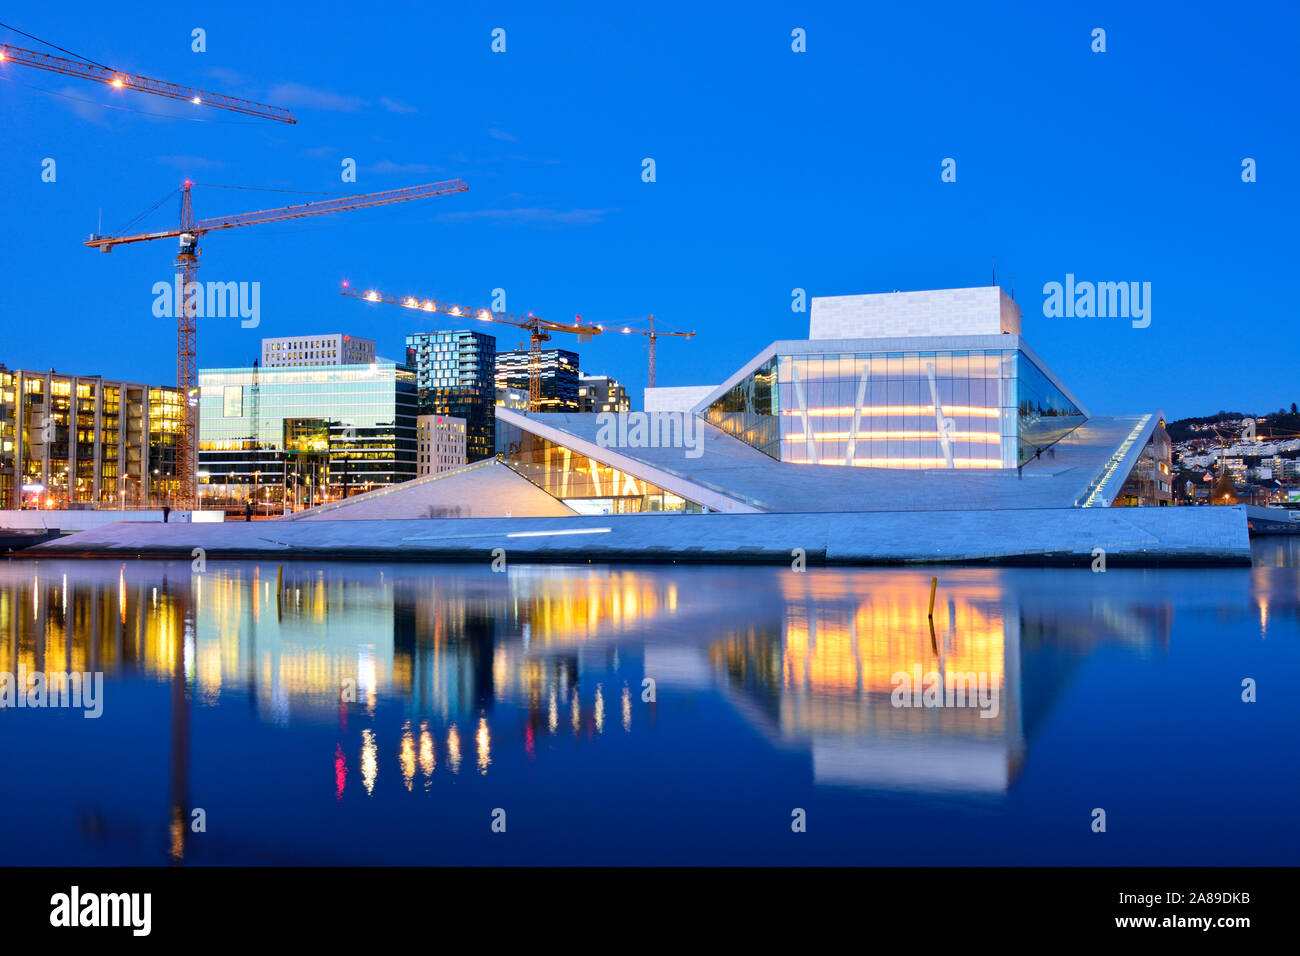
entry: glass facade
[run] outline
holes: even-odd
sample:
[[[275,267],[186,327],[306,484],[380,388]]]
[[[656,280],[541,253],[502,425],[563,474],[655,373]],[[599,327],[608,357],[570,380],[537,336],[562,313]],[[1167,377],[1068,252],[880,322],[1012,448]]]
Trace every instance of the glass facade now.
[[[285,507],[307,507],[417,477],[417,392],[415,371],[390,361],[369,364],[264,369],[250,368],[205,370],[199,373],[200,399],[199,488],[203,506],[241,510],[251,501],[256,512],[277,513]]]
[[[788,462],[899,468],[1009,468],[1018,466],[1083,422],[1083,415],[1021,350],[986,350],[784,354],[776,356],[705,409],[705,420],[777,459]]]
[[[508,423],[497,421],[497,433],[501,460],[518,473],[581,514],[623,514],[658,511],[701,512],[703,507],[627,473]]]
[[[541,349],[539,353],[540,405],[537,411],[549,413],[556,412],[576,412],[581,410],[579,390],[580,371],[578,354],[564,349]],[[527,349],[499,352],[496,357],[495,384],[497,389],[518,389],[528,394],[530,386],[530,353]]]
[[[416,371],[420,415],[448,415],[466,420],[466,461],[473,462],[490,457],[495,453],[496,341],[495,336],[467,330],[409,334],[406,338],[407,364]]]
[[[781,445],[780,406],[775,380],[777,360],[773,358],[734,386],[705,410],[704,419],[722,430],[750,444],[774,458],[782,459]]]

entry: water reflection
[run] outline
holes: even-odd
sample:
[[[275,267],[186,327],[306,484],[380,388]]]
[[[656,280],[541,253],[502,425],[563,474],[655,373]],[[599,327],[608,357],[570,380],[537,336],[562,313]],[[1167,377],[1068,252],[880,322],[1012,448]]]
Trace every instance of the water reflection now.
[[[1033,753],[1035,736],[1084,662],[1102,646],[1158,655],[1170,645],[1176,613],[1210,613],[1266,638],[1279,619],[1297,619],[1297,577],[1285,546],[1272,567],[1210,572],[942,570],[932,618],[928,612],[930,571],[890,570],[517,567],[502,575],[463,566],[285,565],[280,593],[276,566],[231,562],[194,574],[186,563],[17,561],[0,566],[0,672],[104,671],[111,693],[146,695],[141,686],[164,688],[169,707],[147,718],[169,730],[167,855],[183,862],[192,830],[191,763],[221,761],[246,728],[194,733],[201,711],[239,710],[264,729],[327,728],[335,739],[318,755],[320,788],[337,805],[393,787],[414,795],[462,775],[485,777],[556,756],[541,743],[567,736],[578,742],[653,733],[665,702],[711,695],[772,750],[807,756],[814,785],[1000,797],[1012,789]],[[995,677],[984,705],[925,706],[921,695],[898,707],[897,675],[938,675],[938,698],[970,675]],[[86,839],[103,839],[113,827],[93,808],[79,818]],[[721,733],[715,716],[694,716],[701,739]],[[600,774],[599,757],[592,756],[582,772]],[[400,711],[394,724],[380,719],[386,707]],[[132,821],[114,832],[134,834]]]

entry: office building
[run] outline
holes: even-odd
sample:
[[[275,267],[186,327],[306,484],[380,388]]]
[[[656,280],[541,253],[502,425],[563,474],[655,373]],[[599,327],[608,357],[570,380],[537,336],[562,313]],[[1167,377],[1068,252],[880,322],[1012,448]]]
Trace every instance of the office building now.
[[[376,359],[375,341],[339,333],[262,339],[261,367],[265,368],[278,367],[296,367],[368,364]]]
[[[494,411],[496,400],[496,384],[494,380],[496,341],[493,335],[468,330],[415,333],[406,336],[407,364],[416,372],[419,414],[451,416],[465,420],[467,441],[466,456],[469,463],[493,456],[495,450]]]
[[[540,387],[540,412],[579,411],[579,356],[573,352],[557,348],[539,350]],[[506,387],[523,390],[527,394],[530,389],[530,353],[528,349],[497,352],[495,368],[495,382],[497,389]]]
[[[417,461],[419,477],[426,477],[450,471],[466,464],[466,423],[464,419],[441,415],[420,415],[417,419]]]
[[[367,364],[294,367],[208,369],[199,371],[200,417],[198,486],[200,506],[240,510],[250,500],[258,512],[272,513],[314,505],[417,477],[417,377],[411,368],[384,360]]]
[[[496,388],[496,405],[515,410],[527,411],[529,406],[529,394],[526,388],[521,389],[505,386]]]
[[[617,412],[626,412],[630,410],[630,404],[625,388],[617,381],[609,376],[599,375],[580,375],[578,393],[580,413]]]
[[[169,504],[176,491],[176,457],[184,411],[179,391],[173,387],[148,385],[47,371],[11,370],[0,364],[0,509],[27,507],[60,508],[149,508]]]

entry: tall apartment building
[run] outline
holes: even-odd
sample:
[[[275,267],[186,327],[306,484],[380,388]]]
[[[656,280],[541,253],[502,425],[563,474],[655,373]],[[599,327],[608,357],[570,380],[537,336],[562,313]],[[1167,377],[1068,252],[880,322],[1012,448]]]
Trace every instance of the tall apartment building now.
[[[156,507],[169,502],[176,491],[176,462],[184,405],[177,388],[57,373],[9,369],[0,364],[0,508],[39,507]]]
[[[619,382],[608,376],[582,375],[579,380],[578,396],[579,402],[579,411],[585,413],[618,412],[626,412],[630,410],[630,402],[625,389]]]
[[[426,477],[450,471],[466,464],[466,420],[454,416],[434,415],[419,415],[417,421],[417,460],[419,477]]]
[[[579,386],[579,357],[576,353],[561,349],[546,349],[540,351],[541,395],[539,412],[578,411],[580,407],[578,390]],[[495,378],[496,387],[529,390],[529,349],[497,352]]]
[[[407,364],[415,371],[420,415],[448,415],[465,420],[466,427],[466,458],[469,463],[495,455],[495,416],[496,390],[494,379],[496,340],[493,335],[467,330],[410,333],[406,338]]]
[[[261,366],[265,368],[368,364],[376,360],[375,341],[338,333],[331,334],[268,338],[262,340]]]

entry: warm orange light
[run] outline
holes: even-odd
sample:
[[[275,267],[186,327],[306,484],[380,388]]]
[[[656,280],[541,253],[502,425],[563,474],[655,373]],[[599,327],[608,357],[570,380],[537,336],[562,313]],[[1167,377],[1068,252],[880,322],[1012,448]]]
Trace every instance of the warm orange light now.
[[[121,77],[114,77],[110,84],[117,88],[121,88],[125,86],[125,84]]]
[[[366,293],[365,300],[373,302],[378,301],[379,297],[375,291],[370,291]]]
[[[198,95],[192,98],[191,102],[197,105],[201,104],[202,100]]]

